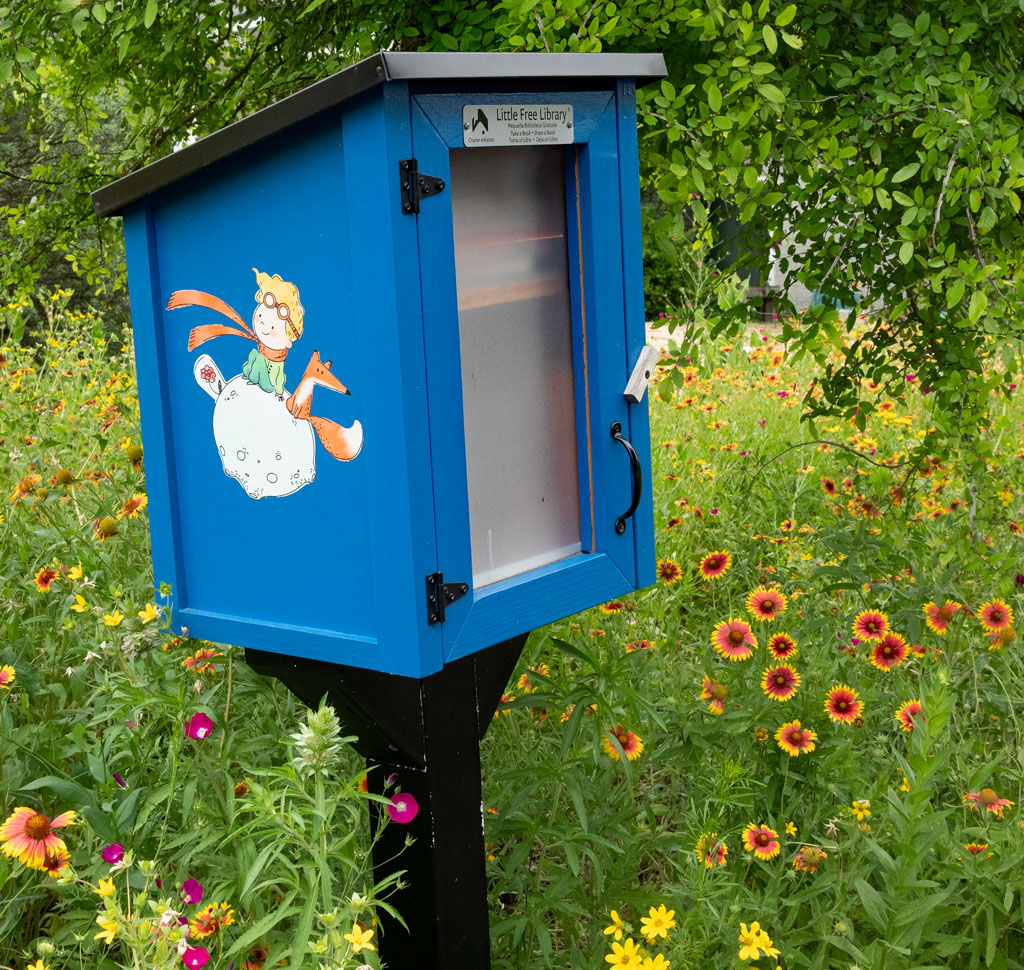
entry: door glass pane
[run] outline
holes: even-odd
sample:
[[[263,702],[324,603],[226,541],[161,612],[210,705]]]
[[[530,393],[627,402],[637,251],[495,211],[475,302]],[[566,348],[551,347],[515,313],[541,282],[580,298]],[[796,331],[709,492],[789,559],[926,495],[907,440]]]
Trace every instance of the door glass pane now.
[[[452,149],[450,159],[473,576],[477,588],[581,551],[563,150],[556,145]]]

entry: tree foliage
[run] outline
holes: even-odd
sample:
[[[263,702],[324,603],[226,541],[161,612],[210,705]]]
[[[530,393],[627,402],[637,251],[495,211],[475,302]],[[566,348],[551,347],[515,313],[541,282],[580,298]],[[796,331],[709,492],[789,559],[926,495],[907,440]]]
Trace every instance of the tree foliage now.
[[[876,311],[839,360],[831,351],[857,315],[843,324],[828,307],[814,308],[786,327],[785,336],[819,360],[820,378],[807,400],[810,410],[868,414],[856,378],[865,375],[897,395],[910,385],[928,392],[939,424],[950,433],[977,425],[992,388],[1009,384],[1024,325],[1020,299],[1022,154],[1024,13],[1020,0],[938,0],[884,5],[862,0],[696,4],[688,0],[513,0],[435,3],[313,0],[170,2],[163,0],[43,0],[43,10],[0,5],[0,84],[4,89],[2,124],[30,116],[47,151],[0,155],[0,183],[30,179],[38,192],[15,205],[0,197],[4,221],[0,271],[10,294],[29,287],[45,270],[29,253],[46,243],[64,255],[104,303],[124,284],[114,227],[95,224],[86,193],[183,143],[231,122],[377,49],[573,51],[664,51],[670,77],[640,92],[642,177],[678,229],[696,223],[716,232],[712,211],[726,202],[750,233],[787,253],[800,252],[787,277],[848,305],[856,298]],[[741,325],[741,307],[713,319],[716,331]],[[764,247],[750,245],[746,259],[764,262]],[[694,340],[699,323],[682,331]]]

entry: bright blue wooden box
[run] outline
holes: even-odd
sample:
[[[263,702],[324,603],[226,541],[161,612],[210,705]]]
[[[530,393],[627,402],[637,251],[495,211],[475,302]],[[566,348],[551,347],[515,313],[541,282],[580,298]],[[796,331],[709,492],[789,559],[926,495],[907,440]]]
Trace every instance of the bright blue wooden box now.
[[[622,391],[645,342],[634,85],[665,74],[661,55],[394,54],[379,54],[94,193],[99,215],[123,214],[147,477],[155,582],[172,585],[173,627],[195,637],[410,676],[428,676],[447,662],[654,582],[647,401],[629,405]],[[580,551],[474,588],[467,490],[466,425],[463,404],[450,152],[464,149],[465,106],[571,106],[571,142],[556,150],[564,185],[572,370]],[[419,214],[403,211],[401,162],[410,159],[445,187],[421,200]],[[631,500],[632,472],[626,452],[608,430],[617,421],[641,458],[643,499],[621,535],[613,527]],[[446,609],[444,622],[429,622],[427,576],[470,588]],[[301,386],[315,389],[306,415],[292,395]],[[213,295],[238,312],[235,323],[198,292]],[[521,452],[499,476],[511,480],[530,455]],[[318,380],[300,381],[317,370],[314,349],[332,368]]]

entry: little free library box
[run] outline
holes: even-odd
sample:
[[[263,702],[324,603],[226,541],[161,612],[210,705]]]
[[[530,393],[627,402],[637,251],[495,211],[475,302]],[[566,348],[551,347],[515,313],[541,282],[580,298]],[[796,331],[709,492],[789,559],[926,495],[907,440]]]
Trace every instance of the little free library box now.
[[[665,75],[662,55],[386,53],[369,58],[94,193],[98,215],[123,215],[145,455],[155,580],[173,588],[173,626],[188,636],[241,645],[251,666],[281,679],[311,706],[327,694],[367,759],[369,791],[400,805],[403,823],[379,826],[372,851],[378,880],[400,867],[406,887],[393,900],[406,925],[383,916],[379,952],[391,968],[486,970],[490,965],[479,746],[530,629],[654,582],[647,384],[655,357],[645,345],[635,85]]]
[[[463,657],[654,581],[648,411],[643,392],[653,361],[645,346],[635,88],[666,73],[658,54],[381,53],[358,63],[98,191],[92,197],[99,216],[123,215],[156,582],[172,585],[173,626],[187,635],[279,654],[422,679]]]

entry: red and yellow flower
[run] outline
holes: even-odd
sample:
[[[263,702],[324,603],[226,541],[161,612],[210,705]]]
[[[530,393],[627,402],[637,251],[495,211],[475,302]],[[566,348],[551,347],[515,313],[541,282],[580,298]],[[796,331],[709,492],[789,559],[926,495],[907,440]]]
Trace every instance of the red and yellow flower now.
[[[617,724],[615,730],[607,729],[601,740],[601,746],[607,756],[613,760],[619,760],[619,752],[610,738],[614,736],[626,757],[630,761],[637,759],[642,753],[644,749],[643,741],[632,731],[624,729],[621,724]]]
[[[728,848],[724,840],[719,840],[717,832],[706,833],[701,834],[695,847],[695,852],[702,861],[707,869],[726,864],[728,852]]]
[[[821,862],[827,858],[827,853],[823,850],[815,846],[808,845],[801,848],[796,854],[792,862],[795,869],[812,873],[816,872]]]
[[[30,868],[43,869],[47,853],[55,855],[61,850],[66,850],[66,844],[52,831],[74,823],[76,818],[74,810],[66,812],[51,819],[29,807],[18,807],[0,828],[0,838],[3,854],[17,859]]]
[[[768,696],[780,702],[786,702],[794,696],[801,682],[800,674],[788,665],[783,664],[765,669],[761,682],[762,691]]]
[[[905,639],[899,634],[891,630],[875,642],[871,655],[871,664],[879,670],[890,671],[901,663],[906,657],[908,648]]]
[[[140,510],[147,505],[147,496],[143,493],[137,493],[127,500],[117,514],[117,519],[120,520],[126,517],[133,518],[137,518]]]
[[[879,640],[889,631],[889,622],[886,614],[876,610],[865,610],[856,617],[853,624],[853,635],[862,639],[874,641]]]
[[[940,606],[933,602],[926,603],[923,607],[926,624],[931,630],[940,635],[944,635],[949,625],[962,605],[953,601],[947,600]]]
[[[796,641],[788,633],[780,632],[773,635],[767,643],[767,649],[776,660],[783,660],[792,659],[796,657],[798,653],[798,649]]]
[[[708,708],[711,713],[715,715],[721,715],[724,711],[724,702],[727,696],[727,688],[717,680],[712,679],[704,676],[702,683],[702,691],[700,695],[700,699],[709,701]]]
[[[759,859],[767,861],[779,854],[780,848],[778,833],[766,825],[758,825],[754,823],[749,823],[741,834],[745,851],[752,852]]]
[[[773,621],[778,615],[786,610],[787,604],[786,598],[778,589],[763,586],[757,588],[748,595],[746,602],[746,608],[755,620],[766,622]]]
[[[671,585],[680,579],[682,575],[682,571],[678,563],[672,559],[658,559],[656,565],[656,576],[667,585]]]
[[[5,689],[9,691],[16,678],[16,672],[14,667],[5,664],[0,666],[0,689]]]
[[[829,691],[824,703],[825,712],[833,723],[850,724],[863,714],[864,705],[855,690],[844,684],[833,685]]]
[[[53,569],[47,566],[40,569],[35,576],[34,581],[40,592],[47,593],[52,583],[57,577],[57,572]]]
[[[999,599],[993,599],[983,605],[978,612],[978,618],[985,629],[991,632],[997,632],[1013,625],[1014,615],[1010,606]]]
[[[907,701],[896,710],[894,717],[899,723],[902,730],[909,733],[914,729],[914,719],[923,722],[924,720],[923,707],[919,699],[912,699]]]
[[[712,635],[711,642],[716,652],[724,658],[733,661],[742,661],[748,659],[752,656],[753,648],[757,648],[757,640],[752,633],[750,626],[745,621],[735,618],[731,618],[717,625]]]
[[[227,902],[219,902],[210,904],[202,909],[190,922],[190,938],[201,939],[211,936],[220,931],[223,927],[234,923],[234,911]]]
[[[780,748],[792,757],[796,757],[802,753],[809,753],[815,751],[817,735],[813,730],[803,727],[798,719],[784,724],[775,732],[775,738]]]
[[[967,804],[972,808],[983,809],[994,814],[999,818],[1003,818],[1004,809],[1012,807],[1015,803],[1007,799],[998,797],[995,791],[990,788],[984,788],[977,792],[970,792],[963,796],[963,802]]]
[[[719,579],[731,568],[732,558],[729,552],[723,550],[711,553],[703,557],[698,564],[698,568],[703,578],[709,580]]]

